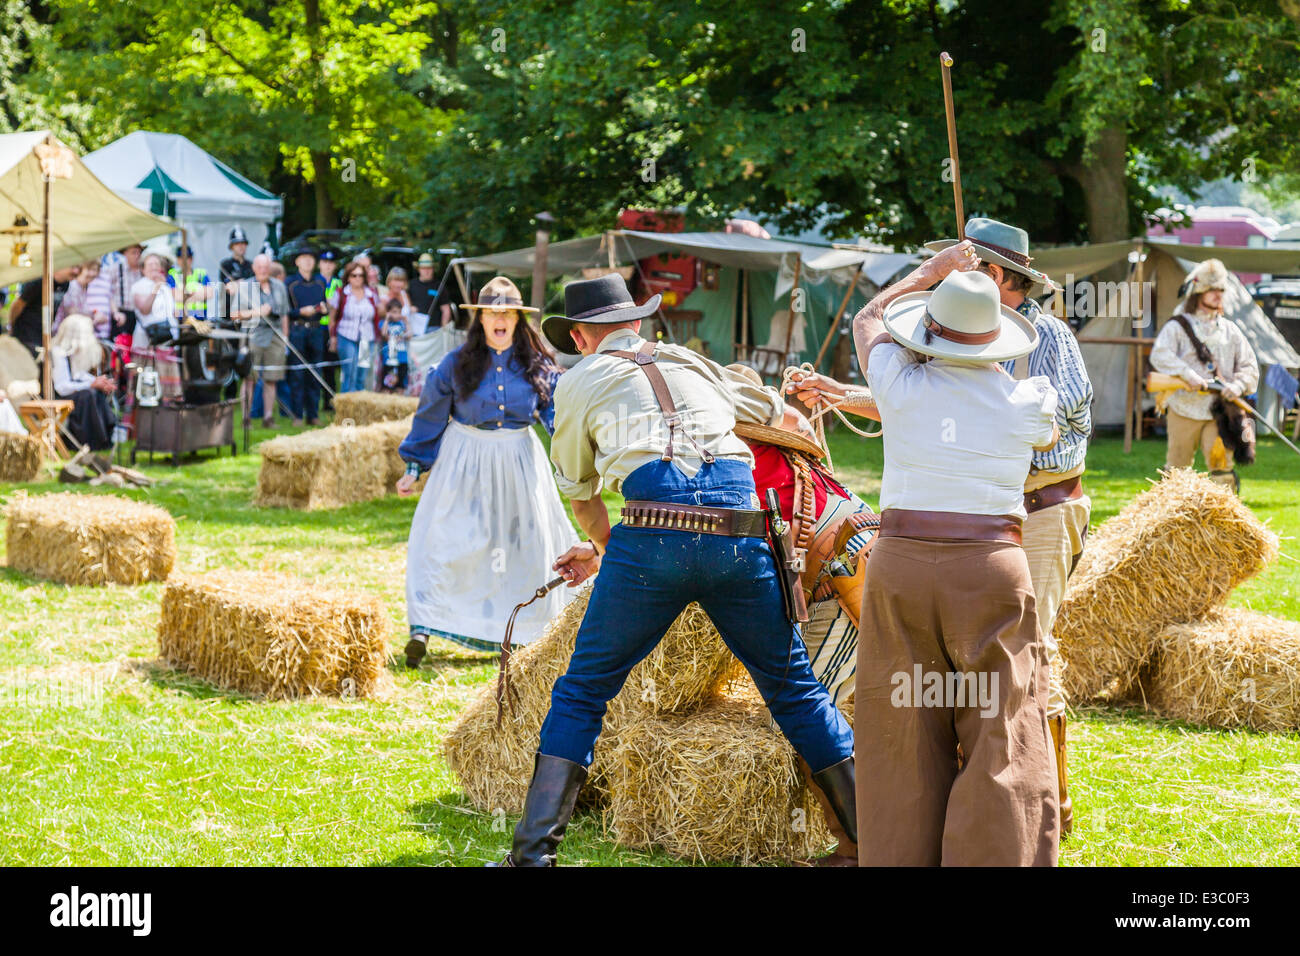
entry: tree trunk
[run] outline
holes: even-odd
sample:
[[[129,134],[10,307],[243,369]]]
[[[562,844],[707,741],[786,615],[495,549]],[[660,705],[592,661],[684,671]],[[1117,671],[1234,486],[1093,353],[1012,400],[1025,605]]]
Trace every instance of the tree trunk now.
[[[1065,171],[1080,184],[1084,195],[1089,241],[1093,244],[1129,240],[1129,216],[1126,179],[1127,130],[1121,125],[1104,128],[1095,144],[1093,157],[1087,162],[1072,164]],[[1123,281],[1127,268],[1125,263],[1118,263],[1096,276],[1101,281]]]
[[[313,181],[316,204],[316,229],[337,229],[338,219],[336,210],[329,192],[327,179],[332,174],[328,153],[312,149]]]
[[[313,71],[312,76],[314,91],[314,113],[323,124],[327,124],[322,93],[324,82],[321,64],[323,51],[320,38],[321,22],[319,0],[303,0],[304,23],[310,44]],[[316,209],[316,229],[337,229],[338,216],[328,189],[328,178],[331,172],[328,150],[310,149]]]

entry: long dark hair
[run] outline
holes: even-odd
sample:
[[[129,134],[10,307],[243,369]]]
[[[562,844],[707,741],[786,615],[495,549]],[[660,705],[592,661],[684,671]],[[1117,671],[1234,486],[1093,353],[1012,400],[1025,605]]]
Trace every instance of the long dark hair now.
[[[544,404],[550,400],[549,378],[554,369],[537,333],[521,312],[512,337],[513,353],[512,360],[520,366],[538,397],[539,404]],[[460,349],[454,368],[454,379],[458,396],[464,400],[477,389],[492,361],[492,351],[486,343],[486,336],[480,314],[470,323],[465,344]]]

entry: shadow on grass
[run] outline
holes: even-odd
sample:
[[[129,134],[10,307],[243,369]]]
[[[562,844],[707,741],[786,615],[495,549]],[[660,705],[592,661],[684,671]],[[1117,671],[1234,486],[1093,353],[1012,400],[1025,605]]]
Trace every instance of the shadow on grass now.
[[[402,829],[417,833],[429,842],[429,851],[418,853],[407,852],[374,864],[382,866],[480,866],[501,860],[510,848],[516,816],[503,813],[483,813],[471,807],[459,793],[451,791],[406,807],[409,821]],[[614,845],[602,825],[599,811],[579,809],[573,818],[560,850],[560,865],[575,864],[605,866],[634,865],[684,865],[661,854],[636,851]]]
[[[236,704],[256,704],[266,702],[263,697],[221,687],[183,671],[172,667],[160,659],[137,659],[127,659],[123,666],[160,689],[178,691],[196,700],[204,700],[220,698]]]

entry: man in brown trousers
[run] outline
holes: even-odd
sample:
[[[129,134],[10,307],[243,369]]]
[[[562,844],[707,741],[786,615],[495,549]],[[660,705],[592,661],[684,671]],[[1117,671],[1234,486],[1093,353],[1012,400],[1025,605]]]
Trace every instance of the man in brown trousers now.
[[[855,343],[884,427],[884,463],[880,501],[882,519],[867,578],[857,670],[856,725],[871,730],[857,737],[859,849],[861,865],[1055,865],[1060,826],[1056,779],[1047,719],[1048,671],[1037,624],[1033,586],[1021,540],[1023,488],[1033,452],[1057,442],[1056,392],[1043,376],[1016,381],[997,364],[1032,352],[1038,335],[1030,321],[1000,303],[996,282],[981,272],[969,241],[940,253],[873,300],[854,320]],[[966,758],[958,768],[958,744]]]

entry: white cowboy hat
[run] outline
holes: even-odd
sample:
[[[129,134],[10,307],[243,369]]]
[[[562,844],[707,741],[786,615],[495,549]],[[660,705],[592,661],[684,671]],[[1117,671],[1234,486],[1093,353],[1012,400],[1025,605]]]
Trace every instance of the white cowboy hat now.
[[[889,303],[884,316],[885,328],[898,343],[919,353],[937,357],[982,362],[999,362],[1027,355],[1037,345],[1038,335],[1032,324],[1017,312],[1000,304],[997,285],[988,274],[971,271],[950,273],[934,290],[906,294]]]

